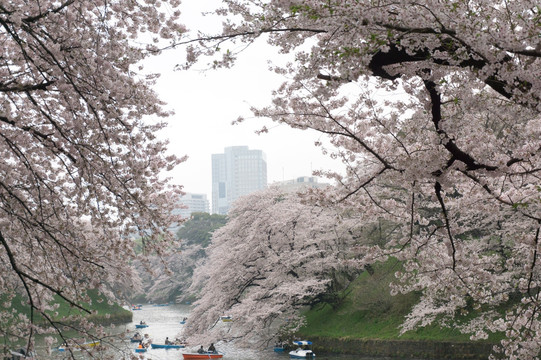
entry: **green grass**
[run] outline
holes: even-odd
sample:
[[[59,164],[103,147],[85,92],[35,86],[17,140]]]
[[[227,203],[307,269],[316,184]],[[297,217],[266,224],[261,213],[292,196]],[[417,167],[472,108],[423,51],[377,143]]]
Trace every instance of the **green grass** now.
[[[88,293],[91,300],[91,304],[87,303],[80,303],[83,307],[92,311],[95,311],[99,314],[110,314],[116,312],[130,312],[124,309],[116,303],[109,304],[105,297],[98,295],[98,292],[94,290],[89,290]],[[58,298],[56,299],[61,305],[57,311],[59,317],[74,315],[84,314],[85,313],[75,307],[72,307],[64,301]]]
[[[89,290],[89,296],[92,300],[91,304],[87,303],[80,303],[81,306],[95,313],[89,314],[71,305],[56,295],[54,302],[60,304],[55,312],[48,311],[47,315],[57,322],[74,316],[85,315],[91,321],[104,324],[111,323],[127,322],[131,321],[132,313],[115,303],[110,305],[103,296],[99,295],[97,291],[93,290]],[[19,313],[30,316],[30,309],[23,297],[17,295],[11,303],[11,307]],[[40,324],[45,324],[46,320],[41,315],[34,313],[35,323]]]
[[[95,324],[107,325],[131,322],[133,314],[129,311],[116,304],[110,304],[105,300],[103,296],[98,295],[97,291],[90,290],[89,295],[92,300],[92,304],[82,303],[82,305],[94,313],[88,314],[74,307],[59,297],[53,300],[60,305],[55,313],[49,311],[48,316],[52,318],[56,323],[69,326],[60,326],[64,337],[79,337],[80,333],[75,329],[80,320],[72,318],[77,315],[84,315],[87,320]],[[15,314],[25,314],[28,318],[30,315],[30,308],[26,299],[20,295],[16,295],[11,302],[10,308]],[[26,345],[27,338],[16,338],[4,333],[0,339],[4,346],[8,348],[18,348]],[[34,313],[34,323],[39,326],[47,327],[50,325],[45,318],[38,314]],[[54,332],[50,334],[39,334],[35,336],[43,342],[43,337],[53,335],[57,340],[57,344],[60,344],[63,340],[59,335]],[[5,306],[8,296],[5,294],[0,295],[0,303]],[[19,321],[17,317],[9,319],[4,319],[8,324],[12,321]]]
[[[385,263],[375,265],[373,276],[366,272],[362,274],[346,289],[348,293],[343,302],[333,308],[331,305],[323,303],[316,306],[305,313],[307,324],[299,333],[304,337],[317,336],[337,338],[375,339],[388,340],[392,339],[413,340],[446,341],[469,341],[469,334],[463,334],[452,328],[443,328],[438,325],[432,325],[400,335],[400,326],[412,307],[419,300],[419,295],[414,293],[391,296],[388,285],[393,279],[393,275],[401,266],[397,260],[390,260]],[[502,334],[490,336],[490,341],[500,340]]]

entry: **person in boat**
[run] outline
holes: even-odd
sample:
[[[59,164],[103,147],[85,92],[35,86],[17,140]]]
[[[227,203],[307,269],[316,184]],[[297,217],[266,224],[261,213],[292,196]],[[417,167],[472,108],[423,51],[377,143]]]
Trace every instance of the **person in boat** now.
[[[167,336],[165,340],[165,345],[169,345],[172,344]]]
[[[175,338],[175,339],[173,343],[173,344],[178,345],[183,345],[187,342],[186,341],[184,338],[178,339],[180,338]]]
[[[206,353],[205,352],[205,351],[203,347],[203,345],[201,345],[201,346],[198,350],[197,352],[200,354]]]
[[[143,343],[141,342],[143,341],[139,341],[138,347],[139,349],[143,349],[144,347]]]
[[[144,334],[143,342],[143,346],[146,348],[150,347],[150,345],[152,342],[151,337],[150,339],[149,334]]]
[[[142,337],[140,333],[136,332],[132,338],[134,340],[142,340]]]
[[[140,321],[140,325],[146,325],[146,322],[142,320]]]
[[[208,352],[211,353],[215,353],[217,352],[215,346],[214,348],[214,344],[212,342],[208,349]]]

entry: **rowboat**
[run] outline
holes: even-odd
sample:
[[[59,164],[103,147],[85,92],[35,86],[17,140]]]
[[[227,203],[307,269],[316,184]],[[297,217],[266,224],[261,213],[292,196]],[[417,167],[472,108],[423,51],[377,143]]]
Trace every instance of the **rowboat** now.
[[[139,333],[134,334],[131,338],[130,336],[130,342],[140,342],[144,339],[143,338]]]
[[[187,360],[210,359],[218,359],[223,358],[223,354],[219,353],[213,353],[206,352],[202,353],[182,353],[184,359]]]
[[[149,326],[150,325],[144,324],[136,324],[135,327],[138,328],[145,328]]]
[[[33,360],[37,359],[37,358],[34,352],[26,353],[26,349],[22,348],[16,351],[10,350],[11,357],[4,359],[25,360]]]
[[[135,352],[140,353],[146,352],[147,350],[147,348],[143,348],[145,347],[141,348],[135,348]]]
[[[220,316],[220,320],[223,322],[229,322],[233,321],[233,320],[232,316],[228,315],[224,315],[226,316]]]
[[[186,346],[184,345],[166,344],[156,344],[152,343],[151,346],[151,348],[155,349],[178,349],[183,348]]]
[[[100,345],[100,341],[99,340],[97,341],[86,342],[80,345],[80,347],[84,348],[93,347]]]
[[[66,351],[66,348],[69,346],[73,348],[74,349],[79,350],[85,348],[92,348],[101,344],[99,340],[98,341],[84,342],[86,343],[78,344],[67,345],[62,345],[57,348],[57,350],[61,352]]]
[[[310,348],[313,342],[304,340],[302,341],[293,341],[293,344],[299,346],[296,350],[290,351],[289,354],[290,358],[297,359],[312,359],[316,356]]]

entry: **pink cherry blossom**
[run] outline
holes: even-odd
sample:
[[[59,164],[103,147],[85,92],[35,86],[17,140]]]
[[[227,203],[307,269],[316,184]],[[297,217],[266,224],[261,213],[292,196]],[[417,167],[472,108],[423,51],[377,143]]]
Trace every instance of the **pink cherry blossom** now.
[[[298,310],[316,302],[319,296],[343,286],[343,278],[359,272],[355,267],[349,266],[345,259],[350,250],[355,244],[360,230],[357,219],[330,208],[304,204],[296,193],[287,193],[278,188],[271,187],[238,200],[230,211],[228,223],[214,233],[212,243],[207,249],[207,258],[196,269],[190,291],[200,296],[185,326],[192,342],[196,343],[228,339],[236,339],[245,344],[264,346],[275,340],[281,326],[286,325],[291,333],[304,322]],[[225,315],[232,315],[233,323],[223,323],[218,320]]]
[[[61,324],[52,321],[47,311],[56,311],[50,303],[55,295],[85,313],[90,311],[82,304],[88,300],[86,290],[95,288],[113,299],[121,295],[118,288],[130,286],[134,272],[130,262],[135,258],[133,237],[143,238],[146,252],[160,252],[163,247],[174,240],[164,229],[174,221],[169,214],[180,188],[171,184],[163,172],[183,161],[167,153],[167,143],[156,138],[156,132],[165,126],[162,119],[170,114],[151,89],[152,81],[135,71],[141,60],[150,55],[137,39],[144,30],[151,40],[177,41],[184,29],[176,23],[177,15],[170,11],[178,5],[177,1],[161,2],[168,10],[157,7],[153,2],[113,1],[44,1],[37,2],[4,2],[0,7],[0,39],[2,46],[0,66],[0,246],[0,291],[4,304],[0,313],[0,329],[13,340],[23,340],[32,345],[34,335],[44,328],[34,326],[37,316],[43,316],[51,329],[60,332]],[[14,322],[11,300],[16,293],[31,310],[28,318],[23,317]],[[90,325],[83,321],[79,329],[85,333]]]
[[[393,292],[419,291],[423,296],[402,325],[404,331],[436,321],[447,326],[456,326],[456,315],[476,311],[478,318],[460,326],[474,338],[483,338],[493,330],[507,334],[500,350],[510,359],[536,359],[541,349],[540,255],[541,191],[539,185],[540,159],[541,28],[539,4],[532,0],[508,2],[469,1],[318,1],[314,0],[280,1],[224,0],[224,8],[216,12],[228,18],[222,34],[201,35],[202,45],[192,47],[188,65],[207,55],[219,65],[229,66],[237,54],[221,53],[240,46],[228,46],[228,40],[247,43],[263,39],[291,57],[289,65],[274,67],[286,80],[276,92],[269,107],[254,109],[254,114],[300,129],[313,129],[325,135],[331,143],[323,151],[343,161],[347,168],[346,173],[320,172],[338,183],[337,190],[310,198],[317,204],[361,214],[365,226],[383,220],[396,226],[383,243],[356,249],[362,263],[380,260],[391,254],[403,261],[405,268],[393,286]],[[245,298],[237,297],[238,304],[227,298],[215,299],[234,309],[240,309]],[[205,292],[203,299],[213,319],[218,313],[211,308]],[[247,296],[251,308],[257,308],[256,300]],[[249,314],[238,311],[236,315],[246,320]],[[508,310],[504,315],[498,310],[503,303]],[[299,297],[310,291],[298,287]],[[273,216],[283,219],[278,211]]]

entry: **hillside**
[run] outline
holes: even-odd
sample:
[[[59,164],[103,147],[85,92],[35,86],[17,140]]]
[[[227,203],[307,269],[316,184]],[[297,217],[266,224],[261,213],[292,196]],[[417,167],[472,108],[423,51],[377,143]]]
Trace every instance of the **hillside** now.
[[[85,317],[90,321],[102,324],[121,323],[130,322],[133,314],[129,311],[116,304],[110,304],[105,300],[103,296],[99,296],[96,291],[89,291],[89,295],[92,300],[92,305],[90,306],[84,302],[83,306],[97,312],[94,314],[90,314]],[[71,306],[63,300],[56,296],[56,302],[59,306],[56,312],[49,312],[49,316],[56,321],[60,321],[64,323],[71,323],[71,320],[65,320],[73,316],[82,315],[81,311]],[[12,308],[16,309],[18,313],[30,316],[30,310],[21,296],[17,296],[12,302]],[[48,324],[45,319],[38,315],[36,315],[36,324]]]
[[[411,308],[418,299],[418,294],[413,294],[390,296],[388,284],[393,280],[393,273],[400,269],[400,263],[392,260],[382,264],[375,265],[373,275],[364,272],[344,291],[342,301],[332,306],[326,303],[319,304],[305,313],[307,323],[298,335],[303,338],[325,340],[332,345],[332,351],[346,351],[350,347],[349,341],[354,340],[365,344],[369,342],[381,344],[386,342],[394,347],[401,343],[417,344],[438,343],[456,343],[479,344],[483,352],[490,348],[491,344],[499,340],[500,335],[492,335],[489,341],[473,343],[469,339],[469,335],[461,333],[457,330],[433,325],[400,335],[400,325]],[[339,349],[341,341],[344,349]]]

